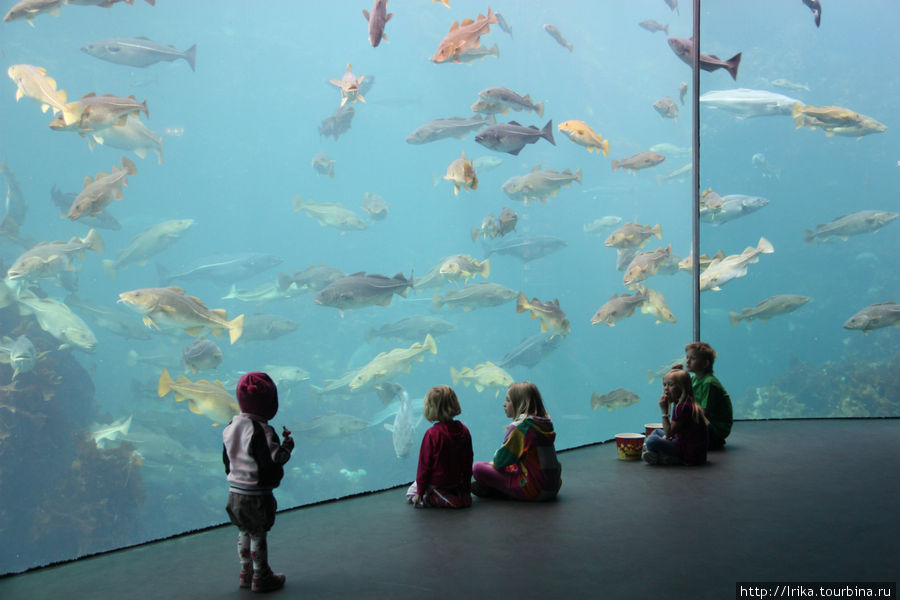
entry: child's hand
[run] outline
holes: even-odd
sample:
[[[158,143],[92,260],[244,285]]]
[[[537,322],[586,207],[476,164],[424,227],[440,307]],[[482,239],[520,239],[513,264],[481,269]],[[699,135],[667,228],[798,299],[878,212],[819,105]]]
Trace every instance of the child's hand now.
[[[416,493],[413,497],[411,502],[415,508],[421,508],[420,499],[420,495]]]
[[[292,452],[295,446],[294,440],[291,436],[291,431],[284,427],[282,433],[283,437],[282,446],[290,452]]]
[[[667,410],[669,402],[666,396],[664,394],[660,399],[658,404],[663,410]]]

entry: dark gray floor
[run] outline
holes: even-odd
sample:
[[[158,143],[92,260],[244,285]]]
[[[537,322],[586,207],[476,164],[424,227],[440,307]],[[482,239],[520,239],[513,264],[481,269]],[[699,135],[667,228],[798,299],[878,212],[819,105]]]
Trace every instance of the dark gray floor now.
[[[747,422],[737,423],[726,451],[710,454],[710,464],[702,467],[659,467],[617,460],[613,442],[562,453],[564,485],[558,501],[542,505],[476,500],[472,510],[412,510],[399,489],[281,513],[270,536],[270,561],[288,576],[281,598],[734,598],[736,581],[896,581],[900,562],[897,540],[900,529],[900,490],[896,465],[900,450],[900,419]],[[169,599],[240,598],[251,594],[237,587],[236,530],[230,526],[0,579],[0,599],[160,598]]]

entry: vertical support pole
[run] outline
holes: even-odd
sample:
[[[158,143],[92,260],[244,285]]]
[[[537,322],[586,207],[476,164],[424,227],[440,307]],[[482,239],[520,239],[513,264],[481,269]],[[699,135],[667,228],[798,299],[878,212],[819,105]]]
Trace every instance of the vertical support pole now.
[[[693,258],[692,273],[693,325],[693,341],[700,341],[700,330],[701,322],[699,277],[700,273],[699,261],[700,253],[700,203],[700,108],[699,104],[700,88],[700,0],[693,0],[693,37],[692,60],[692,190],[692,254]]]

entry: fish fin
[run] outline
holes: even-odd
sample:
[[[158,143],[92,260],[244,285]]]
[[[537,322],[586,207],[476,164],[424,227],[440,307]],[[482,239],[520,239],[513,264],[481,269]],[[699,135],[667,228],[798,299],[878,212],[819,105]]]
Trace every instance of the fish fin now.
[[[242,314],[228,322],[228,328],[230,343],[233,344],[240,338],[243,332],[244,322],[244,315]]]
[[[367,9],[362,9],[362,13],[367,22],[370,20],[370,15]]]
[[[171,377],[167,370],[164,368],[160,376],[158,383],[158,396],[163,397],[171,391],[171,387],[174,382]]]
[[[159,329],[159,326],[148,316],[144,316],[142,320],[142,321],[146,327],[151,328]]]
[[[185,329],[184,331],[189,335],[193,337],[195,337],[199,335],[202,331],[203,327],[199,326],[200,327],[194,327]],[[215,334],[215,331],[212,332]]]
[[[195,414],[203,414],[196,402],[192,399],[191,398],[188,402],[188,407],[191,412]]]

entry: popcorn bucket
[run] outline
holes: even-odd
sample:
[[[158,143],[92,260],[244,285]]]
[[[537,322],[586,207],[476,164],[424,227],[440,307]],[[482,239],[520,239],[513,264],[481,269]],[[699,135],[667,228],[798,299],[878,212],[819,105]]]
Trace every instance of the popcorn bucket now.
[[[618,458],[622,460],[640,460],[642,453],[642,449],[645,435],[637,433],[620,433],[615,436],[617,448]]]
[[[645,432],[645,436],[649,437],[652,432],[657,429],[663,429],[663,423],[644,423]]]

